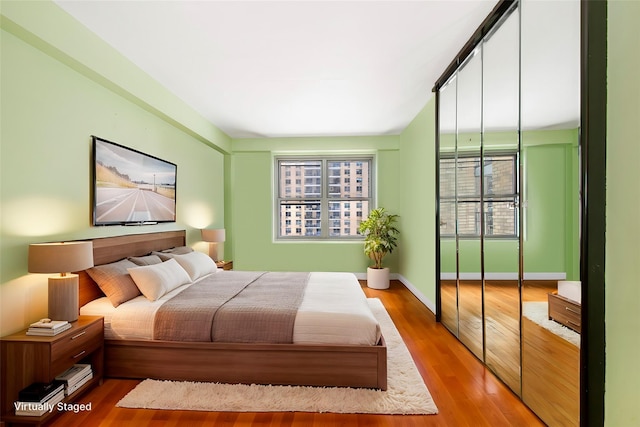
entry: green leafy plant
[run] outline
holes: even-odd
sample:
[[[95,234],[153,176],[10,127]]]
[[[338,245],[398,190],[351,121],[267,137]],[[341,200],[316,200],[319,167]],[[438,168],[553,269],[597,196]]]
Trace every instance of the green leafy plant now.
[[[388,214],[383,207],[372,210],[369,214],[367,219],[362,221],[359,226],[359,231],[364,237],[364,253],[375,262],[373,268],[378,269],[382,269],[382,261],[385,255],[392,253],[397,244],[397,236],[399,232],[395,225],[399,216],[394,214]]]

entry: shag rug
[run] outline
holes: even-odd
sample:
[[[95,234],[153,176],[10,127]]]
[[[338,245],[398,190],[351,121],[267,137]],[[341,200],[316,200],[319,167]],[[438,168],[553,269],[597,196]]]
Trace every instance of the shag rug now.
[[[380,325],[387,344],[388,372],[388,389],[384,391],[377,390],[334,387],[282,386],[163,381],[146,379],[117,403],[117,407],[177,410],[188,410],[222,412],[321,412],[344,413],[401,414],[436,414],[438,410],[400,335],[384,307],[379,299],[368,299],[369,304]]]
[[[580,335],[571,329],[563,325],[548,318],[548,302],[523,302],[523,316],[572,344],[579,348],[580,346]]]

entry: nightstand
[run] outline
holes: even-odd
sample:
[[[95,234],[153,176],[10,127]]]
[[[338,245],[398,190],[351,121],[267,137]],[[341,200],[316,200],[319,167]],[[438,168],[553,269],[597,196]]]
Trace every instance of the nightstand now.
[[[233,261],[217,261],[216,264],[218,268],[222,268],[224,270],[232,270],[233,268]]]
[[[104,321],[102,316],[79,316],[70,329],[55,336],[50,337],[26,335],[26,329],[18,333],[0,338],[1,352],[1,418],[7,424],[31,424],[40,425],[48,421],[57,414],[57,410],[38,416],[15,416],[14,403],[18,398],[19,391],[35,382],[51,382],[58,375],[77,363],[88,363],[92,366],[93,378],[73,393],[65,398],[62,402],[72,402],[91,387],[102,382],[104,363]]]
[[[581,332],[581,304],[555,293],[550,293],[548,296],[548,315],[549,319],[553,320],[579,333]]]

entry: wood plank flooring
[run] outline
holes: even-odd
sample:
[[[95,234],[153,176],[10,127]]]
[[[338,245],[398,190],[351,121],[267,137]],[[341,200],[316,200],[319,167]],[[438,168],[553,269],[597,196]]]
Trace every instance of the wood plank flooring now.
[[[438,415],[419,416],[313,413],[222,413],[187,411],[145,410],[116,408],[115,404],[140,382],[136,380],[105,379],[104,384],[86,394],[80,401],[92,404],[92,412],[66,413],[56,418],[51,425],[56,427],[87,426],[203,426],[383,426],[528,426],[540,426],[544,425],[513,393],[486,368],[445,328],[435,321],[434,315],[399,282],[393,282],[389,290],[375,290],[364,287],[367,296],[380,298],[387,309],[413,357],[416,364],[439,409]]]
[[[517,282],[487,280],[485,284],[484,307],[486,338],[486,365],[518,394],[522,389],[522,399],[544,421],[553,426],[579,426],[580,392],[580,376],[579,371],[580,349],[523,317],[522,340],[522,362],[520,358],[521,352],[519,322],[519,296]],[[442,322],[452,331],[458,330],[461,341],[480,358],[482,357],[482,284],[478,281],[461,280],[458,289],[454,280],[442,281]],[[522,283],[522,302],[546,302],[550,293],[557,290],[557,281],[529,280]],[[522,366],[522,388],[520,381],[520,366]]]

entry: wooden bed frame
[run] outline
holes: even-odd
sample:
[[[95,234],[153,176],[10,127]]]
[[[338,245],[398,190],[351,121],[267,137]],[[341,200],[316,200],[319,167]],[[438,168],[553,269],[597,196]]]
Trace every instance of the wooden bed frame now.
[[[105,340],[105,376],[123,378],[146,378],[233,383],[357,387],[387,390],[387,351],[385,342],[382,338],[377,346],[276,344],[248,344],[201,342],[186,342],[135,340]],[[142,256],[154,251],[185,245],[185,231],[168,231],[93,239],[94,265],[113,262],[129,256]],[[79,307],[105,295],[85,271],[79,273],[80,277]]]

